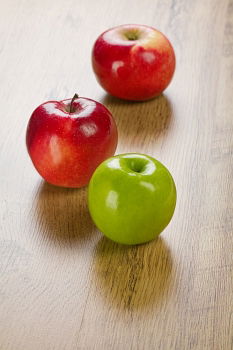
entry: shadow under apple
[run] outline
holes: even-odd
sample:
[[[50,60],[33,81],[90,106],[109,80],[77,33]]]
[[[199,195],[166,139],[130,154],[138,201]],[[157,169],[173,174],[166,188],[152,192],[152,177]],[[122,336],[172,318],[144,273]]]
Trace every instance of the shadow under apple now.
[[[166,300],[172,280],[172,259],[170,251],[164,240],[160,237],[151,243],[135,246],[126,246],[114,243],[104,237],[97,244],[93,265],[93,279],[95,280],[96,292],[112,307],[126,311],[143,311],[146,309],[150,310],[160,304],[164,299]]]
[[[37,198],[37,206],[36,210],[38,219],[43,230],[41,230],[48,240],[52,241],[53,244],[66,245],[83,242],[90,238],[95,229],[94,225],[89,214],[87,203],[87,188],[73,189],[57,187],[42,181]]]
[[[119,140],[123,142],[123,151],[125,148],[125,143],[127,144],[127,148],[131,151],[139,152],[137,151],[145,152],[153,147],[161,136],[165,135],[171,125],[172,111],[170,100],[163,94],[155,98],[144,102],[138,102],[126,101],[107,95],[101,101],[112,113],[117,124],[119,136]],[[119,141],[118,148],[121,152],[121,144]]]

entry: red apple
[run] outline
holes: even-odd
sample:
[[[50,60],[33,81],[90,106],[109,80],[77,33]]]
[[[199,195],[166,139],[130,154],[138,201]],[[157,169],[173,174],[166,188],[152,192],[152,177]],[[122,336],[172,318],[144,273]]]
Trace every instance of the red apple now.
[[[26,141],[28,152],[35,167],[41,176],[48,182],[54,185],[68,187],[81,187],[87,185],[96,167],[103,161],[114,154],[117,144],[117,129],[113,117],[107,108],[101,104],[93,100],[75,95],[72,99],[68,99],[60,101],[49,101],[42,104],[33,112],[29,121],[26,134]]]
[[[92,51],[92,65],[98,81],[105,90],[112,95],[123,99],[132,100],[145,100],[150,99],[161,94],[171,81],[175,68],[175,56],[173,48],[168,39],[159,31],[151,27],[143,25],[121,25],[108,30],[103,33],[97,38]]]

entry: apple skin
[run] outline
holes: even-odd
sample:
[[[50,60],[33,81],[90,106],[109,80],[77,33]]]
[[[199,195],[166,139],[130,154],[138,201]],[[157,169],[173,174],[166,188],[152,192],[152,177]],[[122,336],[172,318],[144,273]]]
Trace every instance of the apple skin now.
[[[144,243],[152,240],[158,236],[169,223],[174,213],[176,202],[176,187],[173,178],[165,166],[155,159],[147,155],[132,153],[128,153],[109,158],[97,167],[90,181],[88,191],[88,203],[91,216],[94,222],[100,231],[109,238],[116,242],[128,245],[132,245]]]
[[[114,154],[117,144],[117,130],[115,122],[111,114],[107,108],[101,104],[93,100],[75,95],[74,99],[68,99],[60,101],[49,101],[42,104],[34,110],[30,118],[27,129],[26,136],[26,143],[28,152],[35,167],[41,176],[49,183],[57,186],[78,188],[88,184],[92,174],[96,168],[100,163]]]
[[[99,36],[94,44],[92,51],[92,66],[97,79],[100,84],[109,94],[122,99],[140,101],[151,99],[161,94],[169,84],[173,76],[175,69],[175,54],[172,46],[168,39],[160,32],[154,28],[148,26],[135,24],[128,24],[115,27],[106,31]]]

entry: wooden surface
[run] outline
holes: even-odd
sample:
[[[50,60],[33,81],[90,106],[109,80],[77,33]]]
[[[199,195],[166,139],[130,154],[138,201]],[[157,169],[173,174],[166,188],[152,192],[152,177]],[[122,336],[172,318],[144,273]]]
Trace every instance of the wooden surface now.
[[[139,349],[180,350],[233,350],[233,150],[233,0],[127,0],[100,0],[96,1],[78,0],[2,0],[0,6],[0,75],[1,79],[0,150],[0,350],[90,350],[94,349],[119,350]],[[50,99],[62,99],[72,97],[74,92],[104,102],[114,115],[119,129],[119,145],[116,153],[141,151],[156,157],[170,169],[177,183],[178,201],[173,220],[157,241],[137,247],[124,247],[110,242],[97,231],[89,216],[86,201],[87,191],[55,188],[43,182],[32,166],[25,147],[25,129],[31,113],[38,104]],[[169,37],[176,51],[177,67],[173,82],[161,97],[146,103],[123,103],[106,95],[96,82],[90,64],[91,47],[98,34],[110,27],[125,23],[141,23],[157,27]]]

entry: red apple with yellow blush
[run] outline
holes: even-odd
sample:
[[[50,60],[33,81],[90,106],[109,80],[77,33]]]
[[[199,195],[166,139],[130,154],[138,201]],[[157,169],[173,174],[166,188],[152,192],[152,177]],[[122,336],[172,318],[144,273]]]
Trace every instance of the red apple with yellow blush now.
[[[34,110],[30,118],[27,129],[26,136],[26,143],[28,152],[35,167],[41,176],[48,182],[54,185],[65,187],[82,187],[88,184],[91,177],[94,171],[98,165],[110,156],[114,155],[117,144],[117,130],[115,122],[109,110],[102,104],[88,98],[80,97],[75,94],[74,98],[60,101],[49,101],[42,104]]]
[[[115,27],[108,30],[101,34],[97,39],[93,47],[92,54],[92,66],[97,79],[101,86],[110,94],[122,99],[140,101],[151,99],[161,94],[169,84],[173,76],[175,69],[175,54],[171,44],[164,34],[152,27],[144,25],[129,24]]]

